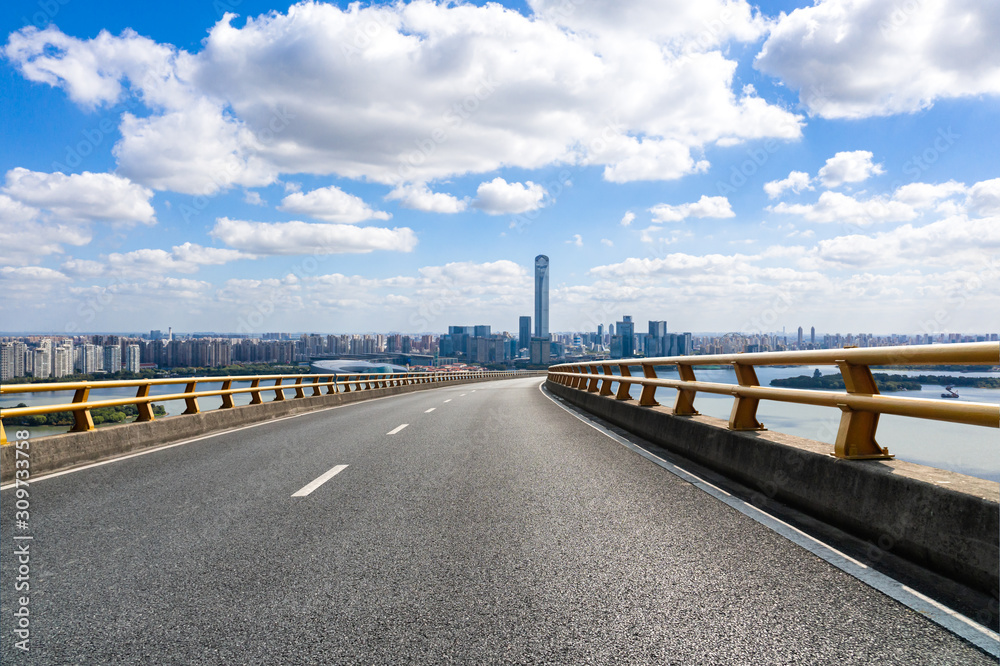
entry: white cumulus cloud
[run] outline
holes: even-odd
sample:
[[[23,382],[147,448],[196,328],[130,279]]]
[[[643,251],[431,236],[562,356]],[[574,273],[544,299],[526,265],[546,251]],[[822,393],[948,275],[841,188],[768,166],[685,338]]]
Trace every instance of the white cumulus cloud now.
[[[45,209],[53,219],[69,222],[109,222],[115,224],[142,224],[151,225],[156,223],[155,212],[149,200],[153,195],[152,191],[115,174],[86,172],[68,175],[59,172],[49,173],[31,171],[25,168],[17,167],[7,172],[3,193],[22,204],[38,209]]]
[[[730,218],[735,216],[728,199],[723,196],[712,196],[702,195],[698,202],[677,205],[659,204],[649,209],[653,214],[654,222],[660,223],[669,222],[678,222],[690,217],[701,218]]]
[[[870,151],[857,150],[859,151],[844,151],[836,153],[833,157],[828,159],[825,164],[818,172],[818,177],[824,186],[830,188],[837,187],[845,183],[861,182],[874,175],[882,174],[884,170],[881,164],[872,163],[873,155]]]
[[[811,179],[808,173],[799,171],[791,171],[786,179],[771,181],[762,186],[764,190],[771,199],[779,197],[786,191],[790,190],[795,193],[799,193],[805,190],[812,190]]]
[[[509,183],[501,177],[496,177],[492,181],[481,183],[477,189],[477,195],[471,204],[476,208],[480,209],[491,215],[514,214],[535,210],[542,207],[546,191],[542,185],[528,181],[524,183]]]
[[[398,186],[392,190],[386,198],[399,200],[404,207],[421,211],[447,214],[458,213],[467,209],[468,202],[446,193],[438,192],[432,192],[426,184],[418,183]]]
[[[305,193],[294,192],[283,198],[279,210],[306,215],[313,218],[340,224],[353,224],[372,219],[387,220],[391,218],[391,214],[373,209],[360,198],[332,185]]]
[[[416,234],[409,228],[396,228],[362,227],[344,224],[309,223],[298,221],[275,223],[254,222],[219,218],[210,234],[232,248],[259,255],[333,254],[348,253],[366,253],[378,250],[410,252],[417,244]]]
[[[911,206],[888,197],[875,197],[865,200],[860,200],[839,192],[824,191],[815,204],[789,204],[782,202],[767,209],[776,213],[798,215],[810,222],[819,223],[839,223],[865,226],[876,223],[897,222],[909,221],[917,217],[917,213]]]
[[[4,51],[8,61],[27,79],[64,89],[72,100],[87,108],[110,105],[131,94],[149,111],[123,115],[116,150],[120,173],[145,186],[193,194],[212,194],[235,186],[254,187],[275,183],[282,174],[333,175],[388,184],[429,183],[454,176],[488,173],[504,167],[534,169],[558,163],[602,166],[609,182],[674,179],[709,168],[700,156],[705,146],[765,138],[800,139],[803,118],[761,98],[750,86],[734,92],[735,61],[726,55],[729,43],[757,40],[767,23],[745,0],[635,2],[612,10],[595,3],[575,4],[569,15],[551,2],[536,2],[532,17],[490,2],[482,6],[416,0],[404,3],[339,6],[301,1],[282,11],[249,17],[237,27],[232,13],[219,20],[195,53],[126,32],[81,40],[55,29],[25,28],[12,34]],[[427,206],[457,205],[435,197]]]
[[[1000,178],[990,180],[982,181],[975,184],[969,189],[967,201],[967,206],[970,211],[976,214],[986,216],[1000,216]]]
[[[175,246],[169,251],[160,249],[141,249],[123,253],[113,253],[102,256],[101,261],[71,259],[62,264],[63,271],[80,277],[92,278],[108,275],[142,275],[176,273],[192,273],[207,265],[220,265],[240,259],[253,259],[255,256],[231,249],[206,247],[187,242],[181,245]]]
[[[773,27],[756,60],[756,67],[799,92],[800,100],[813,114],[829,118],[859,118],[912,112],[931,106],[936,100],[1000,92],[1000,4],[975,0],[948,0],[901,2],[862,0],[821,0],[810,6],[799,8],[781,17]]]

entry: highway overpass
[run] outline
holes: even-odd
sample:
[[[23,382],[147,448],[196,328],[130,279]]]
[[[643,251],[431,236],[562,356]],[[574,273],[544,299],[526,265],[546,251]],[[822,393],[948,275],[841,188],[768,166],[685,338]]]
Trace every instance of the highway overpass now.
[[[587,663],[676,664],[995,664],[995,635],[885,578],[744,502],[741,490],[613,428],[592,421],[544,390],[540,376],[439,387],[293,414],[31,481],[30,600],[30,655],[16,648],[18,560],[15,488],[0,492],[1,592],[2,663],[435,664]]]

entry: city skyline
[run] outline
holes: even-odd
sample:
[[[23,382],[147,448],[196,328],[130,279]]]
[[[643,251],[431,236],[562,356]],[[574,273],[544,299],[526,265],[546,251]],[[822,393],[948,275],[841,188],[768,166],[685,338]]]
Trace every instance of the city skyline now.
[[[986,146],[1000,144],[1000,65],[997,17],[984,7],[948,1],[899,5],[891,0],[708,1],[638,0],[613,4],[537,0],[497,4],[371,3],[183,2],[173,5],[12,2],[1,18],[4,140],[0,145],[0,304],[5,332],[83,333],[167,329],[260,335],[266,330],[437,333],[460,321],[519,334],[519,317],[532,311],[534,255],[545,255],[559,269],[550,277],[549,331],[592,331],[630,314],[636,322],[672,320],[695,332],[768,332],[815,327],[817,332],[934,333],[1000,330],[1000,172]]]

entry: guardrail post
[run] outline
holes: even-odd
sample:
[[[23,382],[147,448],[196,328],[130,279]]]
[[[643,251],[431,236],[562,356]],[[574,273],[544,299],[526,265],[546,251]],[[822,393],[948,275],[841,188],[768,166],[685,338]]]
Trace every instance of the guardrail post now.
[[[74,426],[71,431],[74,432],[83,432],[96,429],[89,409],[83,409],[74,411]],[[76,403],[87,402],[89,394],[90,387],[75,390],[73,402]]]
[[[654,399],[656,386],[650,385],[643,385],[642,391],[640,397],[640,406],[656,406],[660,404]],[[650,364],[642,364],[643,373],[645,378],[657,378],[654,366]]]
[[[890,455],[887,448],[880,447],[874,439],[880,415],[876,413],[851,410],[846,404],[837,404],[843,411],[835,445],[835,457],[847,459],[890,459],[895,456]],[[877,395],[879,392],[870,368],[866,365],[854,365],[842,359],[836,362],[842,375],[846,390],[850,394],[858,394]]]
[[[589,392],[598,392],[599,389],[598,382],[599,381],[598,376],[599,372],[597,366],[589,366],[589,370],[594,376],[590,378],[587,390]]]
[[[304,377],[300,376],[293,379],[295,383],[295,399],[304,398],[305,394],[302,385]]]
[[[154,420],[154,416],[151,403],[145,401],[141,402],[136,402],[137,415],[136,422],[145,422]],[[150,391],[151,385],[147,383],[139,386],[136,393],[136,398],[143,398],[148,396]]]
[[[599,395],[604,396],[612,395],[611,386],[613,381],[611,378],[612,373],[609,365],[602,365],[603,375]]]
[[[327,394],[334,394],[338,392],[338,388],[336,382],[336,376],[332,375],[326,377],[326,381],[330,384],[326,387],[327,389]]]
[[[201,413],[200,411],[196,397],[185,397],[186,409],[183,413],[185,415]],[[190,382],[186,384],[185,393],[192,393],[196,391],[197,382]]]
[[[235,406],[234,400],[232,394],[222,394],[222,404],[220,408],[234,408]],[[231,390],[232,380],[225,380],[222,386],[222,390]]]
[[[729,422],[729,429],[740,431],[757,431],[767,429],[756,419],[756,413],[759,403],[759,399],[745,397],[737,395],[734,401]],[[754,366],[734,362],[733,365],[739,385],[744,386],[759,386],[759,381],[756,374]]]
[[[281,388],[274,388],[275,396],[273,401],[285,401],[284,390]],[[282,386],[283,378],[279,377],[275,380],[274,387],[278,387]]]
[[[616,400],[631,400],[630,392],[631,384],[619,380],[619,384],[616,395]],[[631,373],[628,364],[619,364],[620,377],[631,377]]]
[[[322,393],[321,387],[319,386],[321,378],[320,376],[312,376],[312,391],[311,395],[315,397],[316,396],[320,396]]]
[[[250,391],[251,395],[251,400],[249,404],[262,404],[262,400],[261,396],[260,391],[254,391]],[[258,387],[260,382],[259,378],[254,378],[251,382],[251,389]]]
[[[673,411],[674,415],[683,415],[687,416],[700,414],[693,406],[696,391],[689,389],[678,389],[677,397]],[[679,378],[683,381],[696,381],[695,375],[692,366],[685,364],[677,363]]]

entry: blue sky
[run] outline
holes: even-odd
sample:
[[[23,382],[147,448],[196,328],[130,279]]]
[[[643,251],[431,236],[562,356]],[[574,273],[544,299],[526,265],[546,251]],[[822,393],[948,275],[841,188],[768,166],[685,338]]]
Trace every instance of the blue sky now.
[[[815,326],[819,332],[996,332],[1000,327],[1000,184],[995,147],[1000,145],[1000,8],[972,0],[911,3],[851,0],[749,4],[741,0],[594,2],[583,0],[534,0],[524,3],[278,4],[235,0],[170,4],[50,0],[7,3],[0,74],[0,285],[5,331],[191,331],[442,332],[449,324],[486,324],[514,332],[519,315],[532,313],[532,258],[541,252],[551,257],[551,330],[591,330],[630,314],[637,320],[666,319],[670,330],[756,332]]]

